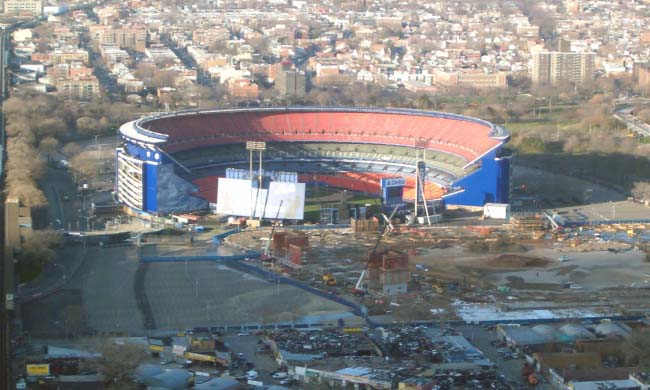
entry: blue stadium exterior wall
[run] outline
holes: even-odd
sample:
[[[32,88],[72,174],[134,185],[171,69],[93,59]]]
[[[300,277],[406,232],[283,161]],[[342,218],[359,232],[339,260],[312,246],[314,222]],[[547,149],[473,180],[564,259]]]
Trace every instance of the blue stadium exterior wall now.
[[[138,160],[142,161],[143,165],[142,181],[143,187],[143,211],[154,212],[158,211],[157,192],[158,194],[158,171],[160,164],[168,162],[166,157],[157,151],[143,147],[135,143],[127,142],[125,146],[125,151],[129,156]],[[119,184],[118,189],[119,192]]]
[[[510,157],[496,157],[498,149],[484,156],[481,160],[481,167],[468,175],[458,180],[452,184],[452,190],[456,188],[462,188],[464,191],[457,193],[453,193],[445,198],[445,203],[449,205],[475,206],[479,207],[487,203],[509,203],[510,183]]]
[[[143,174],[144,186],[143,190],[144,192],[144,209],[151,212],[158,212],[158,165],[154,165],[146,164],[144,167],[144,176]]]
[[[126,142],[124,154],[133,159],[142,163],[142,177],[139,182],[142,186],[141,192],[130,187],[131,192],[137,192],[142,198],[142,208],[133,206],[139,211],[143,211],[151,213],[165,213],[190,210],[200,210],[210,207],[207,201],[194,195],[199,189],[196,185],[174,173],[173,162],[165,155],[153,147],[144,147],[139,144]],[[119,181],[119,174],[116,173],[117,182],[118,200],[120,196],[121,186],[125,186],[129,183]],[[119,154],[115,157],[119,159]]]

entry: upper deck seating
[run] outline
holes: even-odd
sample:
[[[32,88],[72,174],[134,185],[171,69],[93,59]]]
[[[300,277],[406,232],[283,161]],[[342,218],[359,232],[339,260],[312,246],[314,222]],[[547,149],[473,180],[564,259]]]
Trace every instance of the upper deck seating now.
[[[419,147],[443,152],[462,160],[465,164],[474,160],[500,143],[498,139],[490,138],[491,128],[485,124],[451,118],[400,113],[315,111],[311,112],[260,112],[249,112],[182,114],[143,121],[142,127],[148,130],[169,135],[167,142],[163,147],[166,151],[172,153],[204,146],[238,143],[249,141],[284,142],[324,142],[380,144],[408,147]]]

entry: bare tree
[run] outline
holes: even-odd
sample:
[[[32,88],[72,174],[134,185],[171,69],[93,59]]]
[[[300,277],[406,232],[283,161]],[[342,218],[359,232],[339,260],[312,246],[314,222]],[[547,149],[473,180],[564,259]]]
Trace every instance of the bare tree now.
[[[27,143],[20,139],[11,138],[7,140],[7,171],[14,169],[19,170],[27,170],[30,172],[25,178],[39,179],[42,175],[44,167],[42,162],[39,158],[39,153],[31,144]]]
[[[84,116],[77,119],[76,122],[77,131],[78,131],[80,135],[87,137],[96,135],[100,133],[100,127],[99,123],[96,119],[86,116]]]
[[[650,200],[650,182],[635,182],[631,191],[633,196],[638,199],[645,200]]]
[[[96,176],[99,166],[99,162],[96,157],[95,152],[91,151],[85,151],[78,154],[70,159],[70,167],[74,176],[78,180],[86,180]]]
[[[40,118],[40,119],[34,129],[34,132],[37,138],[41,138],[49,136],[61,136],[67,131],[68,127],[64,120],[59,117],[50,117],[48,118]]]
[[[574,134],[566,138],[564,142],[563,147],[564,152],[569,153],[573,153],[581,151],[581,148],[583,144],[583,142],[580,137]]]
[[[47,201],[45,196],[41,190],[36,186],[35,182],[31,181],[9,180],[8,177],[7,182],[6,191],[9,195],[17,197],[24,206],[31,207],[38,207],[47,205]]]
[[[59,244],[61,239],[59,234],[50,230],[33,230],[25,235],[25,240],[22,244],[17,258],[22,267],[41,267],[46,263],[52,260],[55,255],[53,248]]]
[[[50,161],[51,155],[54,151],[55,152],[60,142],[56,138],[49,136],[42,139],[39,144],[38,149],[40,152],[46,156],[48,162]]]
[[[142,80],[148,79],[152,78],[156,70],[155,65],[153,64],[143,63],[139,63],[135,71],[135,76]]]
[[[68,143],[62,148],[62,152],[69,158],[73,157],[81,152],[81,148],[77,143],[71,142],[69,143]]]
[[[23,139],[30,144],[35,142],[35,136],[31,126],[28,121],[28,117],[21,117],[13,118],[13,117],[7,120],[6,128],[7,136],[10,137],[19,138]]]
[[[130,344],[125,344],[121,345],[107,340],[100,348],[101,357],[95,361],[96,369],[104,375],[106,384],[111,386],[116,389],[128,389],[132,388],[133,384],[132,376],[138,365],[144,361],[147,355],[145,351],[141,346]]]
[[[151,80],[151,86],[155,88],[174,87],[176,82],[177,72],[173,71],[165,70],[160,70],[155,72]]]

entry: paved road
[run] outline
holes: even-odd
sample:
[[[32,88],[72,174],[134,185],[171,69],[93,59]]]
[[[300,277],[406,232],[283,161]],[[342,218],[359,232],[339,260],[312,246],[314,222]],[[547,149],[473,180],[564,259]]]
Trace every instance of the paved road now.
[[[628,128],[628,129],[637,133],[644,136],[650,136],[650,125],[639,120],[631,114],[633,107],[629,107],[619,110],[614,113],[614,118],[624,123]]]

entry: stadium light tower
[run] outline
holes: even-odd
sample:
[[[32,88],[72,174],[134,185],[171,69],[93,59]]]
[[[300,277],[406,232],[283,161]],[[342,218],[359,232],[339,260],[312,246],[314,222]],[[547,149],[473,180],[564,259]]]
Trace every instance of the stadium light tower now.
[[[262,190],[262,154],[265,149],[266,151],[266,142],[252,141],[246,141],[246,148],[249,152],[249,178],[251,181],[251,205],[250,218],[252,221],[254,212],[253,197],[252,193],[253,189],[252,187],[253,173],[253,151],[259,151],[259,160],[258,183],[258,191]],[[262,219],[262,215],[260,215],[260,222]]]

